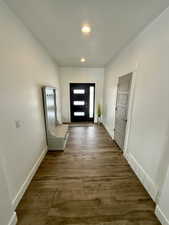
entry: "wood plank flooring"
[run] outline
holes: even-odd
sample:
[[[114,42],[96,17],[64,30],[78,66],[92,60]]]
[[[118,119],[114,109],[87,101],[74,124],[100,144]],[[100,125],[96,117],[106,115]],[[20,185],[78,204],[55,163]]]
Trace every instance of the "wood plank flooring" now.
[[[154,214],[154,209],[155,205],[127,163],[118,147],[112,140],[102,126],[92,125],[73,125],[70,128],[70,135],[67,146],[64,152],[48,152],[17,209],[18,219],[18,225],[160,225]]]

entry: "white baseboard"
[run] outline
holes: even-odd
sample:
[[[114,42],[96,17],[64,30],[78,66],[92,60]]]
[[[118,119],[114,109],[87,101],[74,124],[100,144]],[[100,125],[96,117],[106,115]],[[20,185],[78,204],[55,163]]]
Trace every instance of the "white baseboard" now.
[[[113,140],[114,138],[114,134],[113,133],[107,124],[103,121],[102,122],[102,123],[104,126],[106,130],[111,137]]]
[[[13,212],[13,214],[8,224],[9,225],[16,225],[17,221],[17,217],[16,212]]]
[[[165,215],[160,208],[158,204],[155,210],[155,213],[157,217],[161,223],[163,225],[169,225],[169,221],[166,217]]]
[[[124,153],[124,156],[127,160],[129,164],[141,182],[154,201],[155,203],[156,199],[158,193],[158,190],[155,184],[151,178],[138,162],[135,158],[131,153],[126,153],[128,152]]]
[[[38,159],[29,173],[26,179],[20,188],[15,198],[13,199],[12,204],[14,210],[15,210],[20,201],[23,196],[23,195],[28,187],[32,179],[40,165],[45,156],[47,151],[47,146],[42,152]]]

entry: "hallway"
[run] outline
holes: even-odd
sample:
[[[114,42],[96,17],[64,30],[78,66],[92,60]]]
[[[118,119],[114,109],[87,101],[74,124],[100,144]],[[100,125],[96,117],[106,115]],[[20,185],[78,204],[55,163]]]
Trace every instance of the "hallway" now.
[[[19,205],[17,209],[18,221],[18,225],[108,225],[158,225],[160,224],[154,215],[154,211],[155,205],[131,169],[128,165],[121,152],[102,126],[88,124],[80,126],[73,124],[70,127],[70,134],[67,146],[64,152],[48,152]]]

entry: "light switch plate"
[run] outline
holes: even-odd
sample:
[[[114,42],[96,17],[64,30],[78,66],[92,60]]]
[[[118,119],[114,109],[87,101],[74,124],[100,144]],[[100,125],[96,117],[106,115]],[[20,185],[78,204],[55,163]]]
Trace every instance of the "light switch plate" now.
[[[22,121],[18,120],[15,121],[15,126],[17,129],[21,127],[22,123]]]

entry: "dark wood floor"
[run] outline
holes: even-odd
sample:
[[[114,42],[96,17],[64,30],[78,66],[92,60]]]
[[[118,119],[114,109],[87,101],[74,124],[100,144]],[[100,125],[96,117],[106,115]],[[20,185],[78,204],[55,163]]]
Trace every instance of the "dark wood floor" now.
[[[77,125],[70,126],[70,135],[67,147],[65,152],[48,152],[46,156],[19,205],[17,211],[19,221],[17,225],[108,225],[160,225],[154,214],[154,209],[155,205],[129,166],[118,148],[108,135],[103,127],[95,125],[84,125],[76,126]]]

